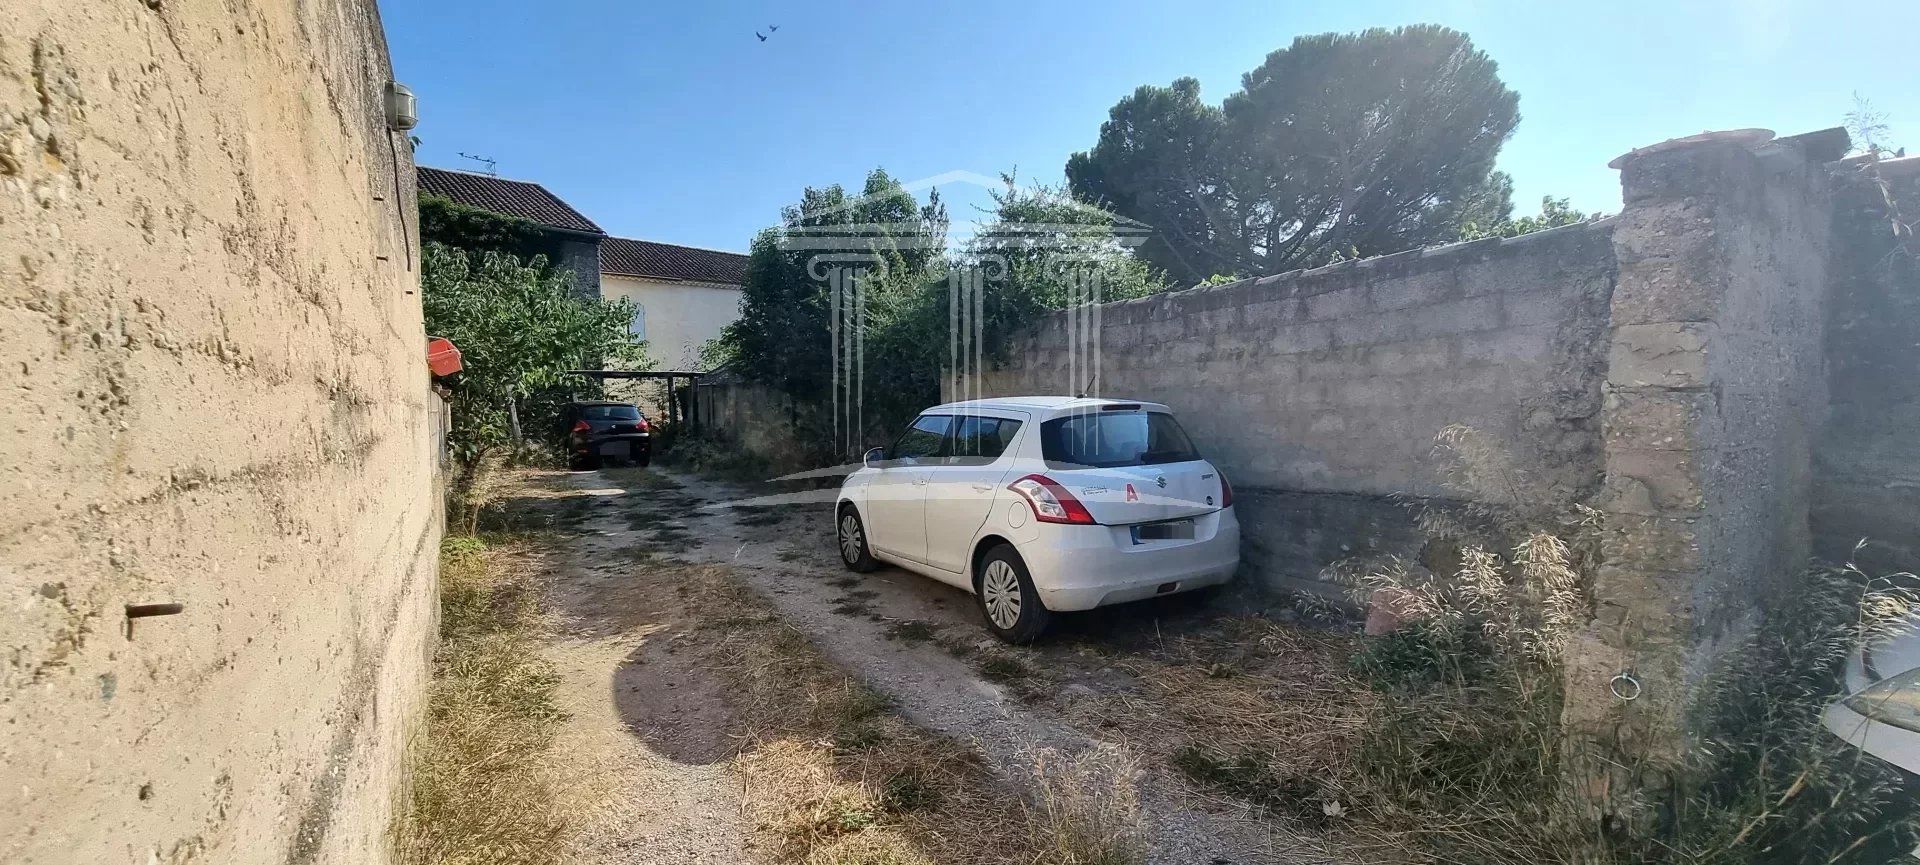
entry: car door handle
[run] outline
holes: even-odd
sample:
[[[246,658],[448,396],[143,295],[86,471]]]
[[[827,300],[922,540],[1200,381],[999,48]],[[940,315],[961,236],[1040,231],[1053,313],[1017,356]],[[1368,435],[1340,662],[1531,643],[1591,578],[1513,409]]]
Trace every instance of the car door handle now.
[[[972,489],[978,492],[988,492],[992,491],[994,485],[987,483],[974,483],[970,485]]]
[[[913,479],[913,485],[920,486],[929,485],[929,480],[927,476],[922,475]]]

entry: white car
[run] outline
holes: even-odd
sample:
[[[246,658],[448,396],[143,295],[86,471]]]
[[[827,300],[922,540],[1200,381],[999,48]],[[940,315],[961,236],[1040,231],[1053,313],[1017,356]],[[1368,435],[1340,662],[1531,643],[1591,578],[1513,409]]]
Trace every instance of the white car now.
[[[1238,568],[1240,537],[1229,483],[1216,468],[1201,457],[1166,406],[1147,402],[1061,397],[1012,397],[945,404],[927,410],[890,447],[873,449],[842,485],[836,515],[839,548],[846,566],[864,572],[885,561],[974,593],[990,631],[1010,642],[1030,642],[1046,630],[1053,612],[1082,610],[1218,585],[1229,580]]]
[[[1911,630],[1858,652],[1848,662],[1845,673],[1846,697],[1828,706],[1822,719],[1827,729],[1852,745],[1920,779],[1920,630]],[[1916,850],[1913,857],[1920,858],[1920,850]]]

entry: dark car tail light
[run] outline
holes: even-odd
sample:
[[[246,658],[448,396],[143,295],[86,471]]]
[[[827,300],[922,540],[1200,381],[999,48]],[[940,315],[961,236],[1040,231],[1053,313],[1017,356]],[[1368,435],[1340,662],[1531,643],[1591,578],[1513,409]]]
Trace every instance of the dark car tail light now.
[[[579,420],[571,427],[571,432],[578,433],[590,432],[592,428],[590,423],[584,420]]]
[[[638,420],[637,427],[640,432],[651,432],[651,423],[645,418],[643,417]]]
[[[1030,474],[1010,484],[1008,488],[1027,500],[1037,520],[1043,522],[1066,524],[1091,525],[1096,522],[1083,504],[1058,482],[1042,474]]]
[[[1223,472],[1219,474],[1222,488],[1222,496],[1221,507],[1224,508],[1233,506],[1234,494],[1233,489],[1231,484]]]

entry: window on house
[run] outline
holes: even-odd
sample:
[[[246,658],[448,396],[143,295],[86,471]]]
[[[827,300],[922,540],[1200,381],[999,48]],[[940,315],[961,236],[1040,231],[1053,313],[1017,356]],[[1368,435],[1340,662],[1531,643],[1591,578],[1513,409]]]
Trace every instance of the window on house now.
[[[630,334],[641,340],[646,340],[646,311],[643,305],[636,303],[634,314],[629,327]]]

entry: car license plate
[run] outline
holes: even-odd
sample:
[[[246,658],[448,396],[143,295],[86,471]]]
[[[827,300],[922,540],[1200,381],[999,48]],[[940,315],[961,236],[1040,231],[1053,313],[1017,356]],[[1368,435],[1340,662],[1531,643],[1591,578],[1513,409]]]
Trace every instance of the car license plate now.
[[[1148,541],[1165,540],[1192,540],[1195,536],[1195,527],[1192,519],[1171,521],[1132,526],[1132,542],[1137,545]]]

